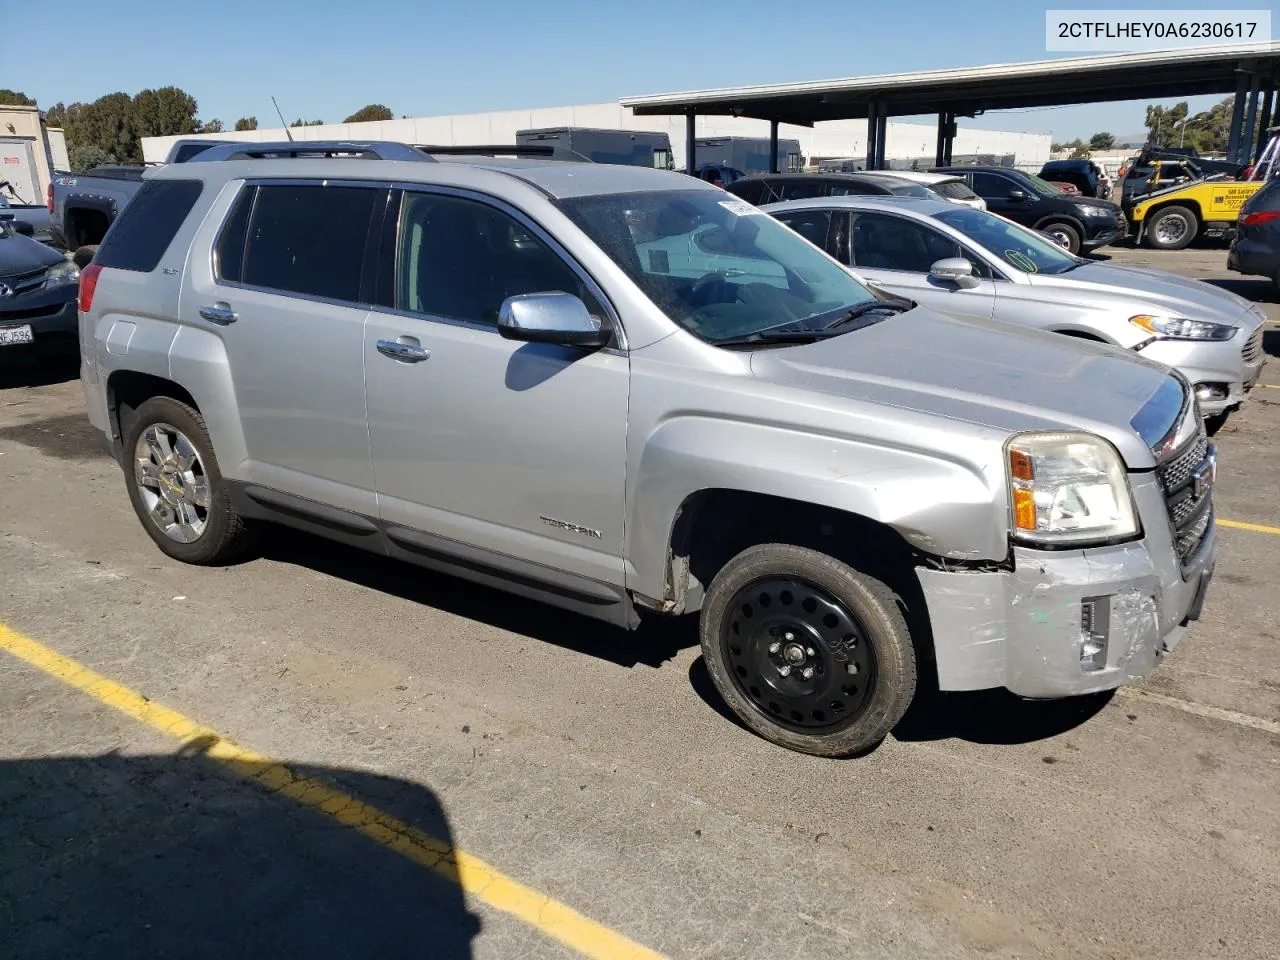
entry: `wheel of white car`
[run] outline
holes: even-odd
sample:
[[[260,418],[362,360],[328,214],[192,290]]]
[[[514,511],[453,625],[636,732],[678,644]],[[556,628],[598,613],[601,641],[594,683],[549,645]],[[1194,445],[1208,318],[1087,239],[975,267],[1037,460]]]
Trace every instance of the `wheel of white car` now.
[[[713,580],[701,611],[701,646],[707,669],[720,695],[747,727],[772,742],[802,753],[839,758],[862,753],[880,743],[904,715],[916,691],[917,666],[910,632],[893,591],[887,585],[821,552],[793,545],[773,543],[750,547],[729,561]]]
[[[123,436],[123,461],[130,500],[145,530],[164,553],[183,562],[204,565],[224,563],[240,556],[250,545],[251,529],[234,510],[216,460],[206,426],[197,409],[170,397],[154,397],[141,404]]]

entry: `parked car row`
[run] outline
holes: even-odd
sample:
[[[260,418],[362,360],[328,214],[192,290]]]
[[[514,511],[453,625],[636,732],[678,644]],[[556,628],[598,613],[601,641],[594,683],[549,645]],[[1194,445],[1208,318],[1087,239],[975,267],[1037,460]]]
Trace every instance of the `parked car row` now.
[[[264,523],[286,524],[633,628],[645,617],[698,612],[706,668],[723,700],[748,727],[784,747],[830,757],[874,747],[903,716],[923,676],[946,691],[1003,687],[1028,697],[1062,697],[1110,689],[1148,674],[1199,616],[1216,558],[1213,501],[1216,455],[1189,379],[1142,351],[1206,339],[1237,351],[1255,325],[1246,305],[1150,275],[1096,271],[1042,236],[963,203],[896,195],[817,197],[763,209],[697,179],[645,168],[462,156],[443,163],[403,145],[367,143],[336,160],[301,157],[297,145],[213,149],[148,175],[80,277],[81,378],[91,422],[120,463],[138,520],[162,552],[189,563],[223,563],[247,550]],[[1041,313],[1120,340],[1120,331],[1145,339],[1139,351],[1047,332]]]

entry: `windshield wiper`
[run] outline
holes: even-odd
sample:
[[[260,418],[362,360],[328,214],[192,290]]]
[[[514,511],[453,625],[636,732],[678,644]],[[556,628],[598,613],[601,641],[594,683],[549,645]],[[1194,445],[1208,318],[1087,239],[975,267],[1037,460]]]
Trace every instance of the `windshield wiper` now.
[[[908,300],[891,299],[887,300],[877,300],[864,303],[850,309],[825,326],[823,330],[830,331],[838,327],[846,325],[874,312],[885,311],[896,313],[904,312],[914,308],[916,304]]]
[[[760,331],[745,335],[708,341],[715,346],[750,346],[780,344],[799,344],[810,343],[830,335],[820,330]]]

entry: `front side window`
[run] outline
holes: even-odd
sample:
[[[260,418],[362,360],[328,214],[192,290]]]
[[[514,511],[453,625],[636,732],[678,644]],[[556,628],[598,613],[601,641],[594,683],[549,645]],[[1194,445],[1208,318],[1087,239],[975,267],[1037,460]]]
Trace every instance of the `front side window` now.
[[[780,211],[777,215],[777,219],[816,246],[827,250],[833,212],[829,210]]]
[[[398,239],[395,305],[397,309],[492,326],[496,326],[501,305],[510,296],[542,292],[564,292],[580,297],[594,316],[603,316],[603,309],[577,273],[554,251],[526,226],[503,211],[479,201],[443,194],[405,192]]]
[[[923,225],[895,216],[876,213],[856,213],[854,217],[850,242],[852,266],[874,269],[885,269],[927,274],[935,261],[961,256],[961,248],[958,243]]]
[[[936,215],[936,219],[954,228],[1009,265],[1026,273],[1062,274],[1087,261],[1075,257],[1046,237],[1004,219],[979,210],[956,208]]]
[[[1021,187],[1002,175],[979,171],[972,174],[974,191],[980,196],[987,199],[1005,199],[1010,191]]]
[[[698,336],[713,343],[767,332],[816,332],[852,308],[878,299],[848,272],[776,220],[743,201],[708,190],[672,190],[567,198],[558,205],[630,278],[672,320]]]
[[[228,269],[237,269],[240,281],[251,286],[359,303],[365,249],[375,205],[386,192],[372,187],[353,187],[330,184],[259,184],[248,217],[248,225],[241,264],[236,266],[232,250],[219,250],[219,260]],[[232,212],[231,227],[239,210],[239,202]]]

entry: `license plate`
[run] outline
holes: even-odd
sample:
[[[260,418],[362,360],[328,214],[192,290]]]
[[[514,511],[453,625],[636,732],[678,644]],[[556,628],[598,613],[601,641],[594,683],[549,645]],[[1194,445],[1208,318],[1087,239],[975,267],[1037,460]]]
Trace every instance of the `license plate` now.
[[[34,339],[31,325],[19,325],[21,326],[0,327],[0,346],[31,343]]]

